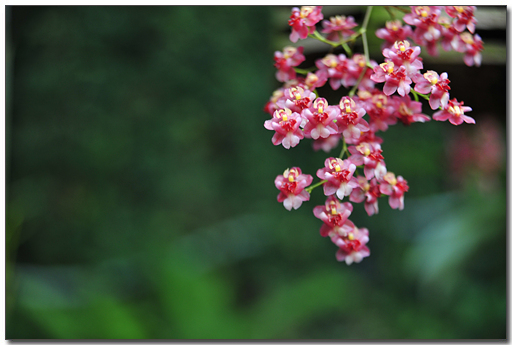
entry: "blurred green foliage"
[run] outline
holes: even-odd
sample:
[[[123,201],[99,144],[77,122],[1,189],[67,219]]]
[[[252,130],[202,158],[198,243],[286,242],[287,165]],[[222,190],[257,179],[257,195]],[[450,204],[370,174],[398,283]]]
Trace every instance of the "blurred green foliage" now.
[[[336,246],[319,236],[320,221],[312,215],[312,208],[325,201],[320,189],[298,210],[289,213],[276,201],[275,176],[293,165],[314,176],[328,154],[314,153],[308,141],[289,151],[271,144],[271,133],[263,128],[263,106],[278,85],[273,77],[272,47],[280,30],[272,19],[279,8],[214,6],[124,7],[25,7],[7,7],[7,102],[6,289],[6,339],[502,339],[506,338],[506,209],[504,165],[492,193],[481,191],[473,182],[458,190],[448,181],[444,139],[465,128],[437,122],[393,127],[384,134],[383,152],[389,169],[407,178],[410,187],[404,211],[391,210],[383,197],[379,214],[369,218],[358,204],[351,218],[356,225],[370,229],[372,256],[352,267],[335,261]],[[505,103],[504,88],[498,95],[498,112]]]

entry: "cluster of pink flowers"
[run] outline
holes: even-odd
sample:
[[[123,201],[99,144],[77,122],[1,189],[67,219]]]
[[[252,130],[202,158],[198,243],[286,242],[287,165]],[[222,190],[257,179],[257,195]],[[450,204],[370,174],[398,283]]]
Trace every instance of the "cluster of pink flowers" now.
[[[385,28],[377,30],[376,35],[380,38],[386,40],[382,48],[389,48],[395,41],[402,41],[408,38],[412,39],[416,44],[426,47],[429,54],[433,56],[438,56],[438,44],[446,51],[453,50],[464,54],[464,61],[466,65],[471,66],[475,65],[480,67],[481,61],[481,52],[483,49],[483,42],[478,34],[474,34],[477,21],[474,16],[476,6],[411,6],[411,11],[403,16],[403,20],[407,25],[402,25],[401,20],[396,20],[388,21]]]
[[[376,35],[385,40],[381,50],[385,61],[379,64],[369,59],[367,54],[352,53],[349,49],[345,49],[346,54],[329,54],[316,60],[314,69],[306,71],[297,67],[305,60],[302,47],[287,47],[274,55],[277,80],[285,84],[275,91],[263,109],[272,117],[264,122],[265,128],[274,132],[272,143],[288,149],[297,146],[303,139],[312,139],[314,151],[322,150],[328,153],[342,142],[342,150],[338,157],[332,156],[325,159],[323,167],[317,170],[316,176],[321,180],[312,186],[313,175],[303,174],[299,167],[288,168],[275,179],[275,185],[280,192],[277,198],[287,210],[296,209],[309,200],[311,191],[322,184],[326,200],[325,205],[316,206],[312,213],[324,223],[320,229],[321,236],[329,237],[338,248],[335,258],[348,264],[359,262],[370,254],[367,244],[369,237],[368,229],[358,227],[348,219],[353,209],[352,203],[364,203],[364,208],[369,216],[379,213],[378,200],[386,195],[390,208],[402,210],[404,206],[404,195],[409,189],[406,179],[388,170],[382,154],[383,139],[377,135],[400,121],[407,126],[413,123],[430,121],[431,117],[422,113],[422,98],[427,101],[433,112],[432,119],[438,121],[448,121],[453,124],[475,123],[474,119],[466,115],[472,109],[455,99],[450,99],[450,81],[446,72],[440,74],[432,70],[422,71],[421,46],[426,46],[429,54],[435,53],[433,45],[450,37],[451,46],[472,56],[473,62],[467,65],[479,65],[481,46],[478,35],[470,37],[473,41],[462,50],[462,42],[469,42],[465,28],[473,34],[475,28],[474,7],[440,6],[410,6],[411,11],[402,18],[409,26],[397,20],[387,22],[385,28],[377,30]],[[293,7],[289,23],[291,27],[290,41],[295,42],[308,37],[319,39],[336,47],[365,34],[365,26],[358,32],[351,31],[357,25],[352,17],[338,16],[322,21],[324,38],[315,27],[323,18],[321,6]],[[336,103],[330,105],[326,99],[319,96],[317,89],[327,84],[334,90],[342,88],[351,90]],[[443,8],[451,20],[439,16]]]

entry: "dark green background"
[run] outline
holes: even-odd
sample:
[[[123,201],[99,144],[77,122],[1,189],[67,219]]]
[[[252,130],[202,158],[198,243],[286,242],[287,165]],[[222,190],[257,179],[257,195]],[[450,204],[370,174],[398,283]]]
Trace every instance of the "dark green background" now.
[[[276,201],[275,176],[294,165],[313,175],[329,154],[313,151],[307,139],[290,151],[271,145],[272,133],[263,128],[265,103],[279,84],[274,78],[273,55],[289,32],[286,23],[289,7],[180,6],[172,7],[41,7],[6,7],[7,41],[6,192],[6,338],[11,339],[487,339],[506,337],[506,209],[504,156],[491,190],[477,187],[484,178],[478,170],[451,179],[446,143],[459,132],[476,133],[480,119],[492,118],[505,129],[505,65],[485,65],[473,69],[462,64],[430,64],[424,68],[449,73],[453,96],[472,106],[477,126],[433,122],[405,127],[399,124],[384,134],[383,154],[389,170],[409,180],[404,211],[391,210],[385,197],[379,201],[380,213],[368,218],[361,204],[355,204],[352,219],[357,226],[369,228],[371,256],[350,267],[335,260],[336,246],[318,234],[321,222],[312,215],[312,208],[325,202],[320,188],[314,191],[311,200],[291,213]],[[376,8],[373,27],[382,27],[386,12]],[[381,63],[378,40],[371,38],[372,57]],[[343,95],[324,92],[337,101]],[[360,21],[364,8],[355,14]]]

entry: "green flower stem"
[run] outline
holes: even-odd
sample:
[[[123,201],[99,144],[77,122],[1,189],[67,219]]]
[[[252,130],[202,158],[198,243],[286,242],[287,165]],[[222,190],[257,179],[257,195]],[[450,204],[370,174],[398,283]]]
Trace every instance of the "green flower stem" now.
[[[343,159],[344,154],[347,152],[348,152],[347,146],[345,141],[344,138],[342,138],[343,142],[343,147],[340,153],[339,158],[342,159]]]
[[[365,58],[368,63],[370,59],[369,56],[369,52],[367,38],[366,33],[369,20],[373,7],[374,6],[368,6],[367,9],[363,23],[361,31],[362,35]]]
[[[295,67],[294,68],[295,72],[300,74],[304,74],[306,75],[310,72],[314,71],[316,69],[313,65],[313,67],[311,67],[307,69],[303,69]]]
[[[312,33],[314,34],[310,34],[310,37],[317,39],[322,42],[326,43],[334,47],[334,48],[339,46],[341,44],[333,42],[328,40],[321,35],[319,34],[317,30],[316,30]]]
[[[416,92],[415,92],[411,89],[412,92],[411,92],[413,95],[416,102],[419,102],[419,98]]]
[[[411,13],[411,12],[410,8],[404,9],[406,8],[402,8],[399,6],[391,6],[391,7],[396,9],[397,10],[407,14],[407,13]],[[405,7],[409,7],[407,6],[402,6]]]
[[[384,8],[388,13],[393,21],[396,20],[396,16],[394,14],[391,10],[391,7],[389,6],[384,6]]]
[[[323,180],[319,182],[304,189],[306,192],[311,193],[312,190],[317,187],[324,184],[324,183],[328,181],[327,180]]]
[[[415,101],[419,101],[418,95],[419,96],[420,96],[428,101],[430,100],[430,93],[429,95],[425,95],[417,92],[413,89],[411,88],[410,92],[414,95]]]
[[[351,57],[353,55],[352,51],[349,46],[348,46],[346,42],[344,42],[340,44],[342,45],[342,46],[346,52],[349,57]]]
[[[359,31],[361,33],[362,37],[364,53],[366,64],[357,81],[353,88],[352,88],[348,94],[351,98],[354,95],[367,70],[369,66],[371,69],[370,61],[368,45],[366,33],[369,20],[373,7],[374,6],[368,6],[365,15],[363,22],[362,27]]]

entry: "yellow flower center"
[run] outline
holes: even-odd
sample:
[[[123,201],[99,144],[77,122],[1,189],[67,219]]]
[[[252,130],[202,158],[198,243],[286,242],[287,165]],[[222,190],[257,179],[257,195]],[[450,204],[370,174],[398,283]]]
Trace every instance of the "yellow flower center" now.
[[[381,63],[380,66],[387,74],[389,74],[393,73],[394,69],[394,63],[392,62],[384,62],[386,63]]]
[[[302,6],[301,9],[300,14],[301,18],[305,18],[306,17],[313,12],[313,7],[311,6]]]
[[[389,172],[384,175],[384,180],[388,182],[390,185],[395,186],[397,184],[397,180],[394,174],[395,173]]]
[[[461,107],[459,106],[449,106],[448,111],[452,114],[456,116],[460,116],[464,114],[464,113]]]

